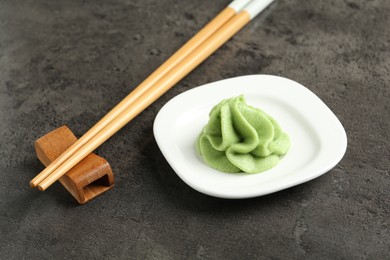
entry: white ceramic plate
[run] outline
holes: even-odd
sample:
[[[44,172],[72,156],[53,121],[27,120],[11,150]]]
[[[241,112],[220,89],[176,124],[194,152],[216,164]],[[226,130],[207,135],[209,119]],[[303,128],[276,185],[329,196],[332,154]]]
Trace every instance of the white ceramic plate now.
[[[335,166],[342,158],[346,150],[347,144],[347,139],[345,131],[340,122],[332,112],[318,97],[305,87],[294,81],[281,77],[266,75],[252,75],[223,80],[198,87],[185,92],[170,100],[159,112],[154,123],[154,134],[159,147],[168,162],[180,178],[191,187],[198,191],[212,196],[224,198],[246,198],[259,196],[271,193],[309,181],[325,173]],[[208,114],[212,107],[224,99],[244,94],[247,104],[261,109],[277,120],[285,132],[291,137],[291,147],[288,152],[274,168],[258,174],[230,174],[217,171],[205,164],[195,149],[195,142],[199,134],[208,121]]]

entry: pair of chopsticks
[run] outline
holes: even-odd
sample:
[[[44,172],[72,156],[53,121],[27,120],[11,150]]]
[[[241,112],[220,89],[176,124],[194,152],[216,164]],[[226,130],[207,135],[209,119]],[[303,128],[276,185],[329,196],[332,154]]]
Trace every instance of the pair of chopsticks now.
[[[37,187],[42,191],[46,189],[88,155],[118,131],[162,95],[183,78],[233,36],[251,20],[269,5],[274,0],[234,0],[220,13],[146,79],[86,133],[30,182],[30,187]]]

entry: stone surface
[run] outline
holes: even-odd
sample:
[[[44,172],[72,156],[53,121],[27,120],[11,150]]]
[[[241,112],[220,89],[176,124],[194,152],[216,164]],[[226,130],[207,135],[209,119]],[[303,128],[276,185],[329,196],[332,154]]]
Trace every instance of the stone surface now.
[[[200,259],[307,259],[385,259],[389,254],[390,178],[389,174],[390,90],[390,2],[386,0],[280,0],[245,28],[210,58],[97,150],[112,165],[116,180],[114,189],[84,206],[79,206],[60,184],[55,184],[43,193],[28,187],[29,180],[44,168],[34,154],[33,143],[37,138],[66,123],[79,137],[201,27],[227,5],[229,1],[152,0],[62,1],[0,1],[0,250],[2,259],[75,258]],[[152,133],[153,119],[160,108],[171,98],[198,85],[230,77],[257,73],[281,75],[300,82],[319,96],[334,112],[345,127],[348,137],[348,150],[342,161],[327,174],[308,183],[263,197],[244,200],[226,200],[209,197],[193,190],[181,181],[167,163],[157,146]]]

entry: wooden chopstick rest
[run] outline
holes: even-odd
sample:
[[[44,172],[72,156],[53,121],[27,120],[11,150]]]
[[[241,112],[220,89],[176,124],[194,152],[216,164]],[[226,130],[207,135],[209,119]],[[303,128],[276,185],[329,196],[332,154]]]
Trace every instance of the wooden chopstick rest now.
[[[94,198],[110,189],[114,186],[114,178],[112,170],[108,162],[103,158],[93,153],[91,153],[81,161],[66,174],[59,179],[60,182],[80,204],[84,204]],[[70,146],[77,141],[76,137],[67,126],[63,126],[52,131],[35,141],[34,146],[38,158],[46,167],[60,155]]]

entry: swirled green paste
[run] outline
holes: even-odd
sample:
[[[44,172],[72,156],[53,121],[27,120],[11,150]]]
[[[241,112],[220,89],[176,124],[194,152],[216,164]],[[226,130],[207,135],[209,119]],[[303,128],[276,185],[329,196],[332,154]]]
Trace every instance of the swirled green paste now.
[[[214,107],[209,114],[209,121],[197,139],[196,146],[198,152],[209,166],[223,172],[230,173],[246,172],[247,173],[258,173],[269,169],[277,165],[280,159],[288,150],[290,146],[290,140],[287,134],[282,131],[278,123],[271,117],[261,110],[247,105],[243,96],[240,96],[228,99],[222,101]]]

